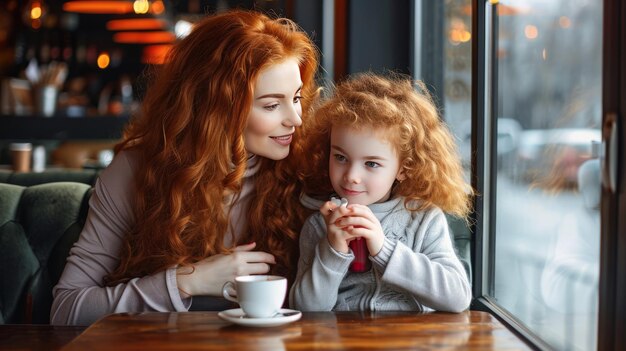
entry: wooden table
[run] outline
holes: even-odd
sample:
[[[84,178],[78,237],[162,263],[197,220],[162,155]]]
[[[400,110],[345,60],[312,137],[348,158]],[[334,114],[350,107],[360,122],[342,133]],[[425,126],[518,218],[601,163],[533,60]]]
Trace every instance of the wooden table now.
[[[9,324],[5,325],[0,325],[0,350],[6,351],[13,350],[40,350],[53,351],[58,350],[82,333],[87,327],[73,326],[61,326],[39,325],[17,324]]]
[[[304,313],[301,319],[289,324],[268,328],[241,327],[221,320],[215,312],[159,313],[116,314],[108,316],[95,323],[67,345],[63,350],[228,350],[232,351],[247,350],[362,350],[388,349],[392,350],[421,349],[523,350],[530,348],[487,312],[467,311],[459,314],[439,313],[418,314],[414,313],[392,313],[326,312]]]

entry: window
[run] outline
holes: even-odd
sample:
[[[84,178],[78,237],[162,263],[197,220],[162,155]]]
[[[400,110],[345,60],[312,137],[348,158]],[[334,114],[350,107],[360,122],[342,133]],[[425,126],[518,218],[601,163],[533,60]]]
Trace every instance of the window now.
[[[485,97],[486,153],[484,165],[491,165],[485,171],[487,181],[485,203],[488,213],[484,217],[483,233],[489,238],[487,248],[483,253],[488,259],[484,276],[484,294],[533,335],[552,348],[589,350],[597,348],[598,297],[600,250],[600,175],[602,104],[602,0],[578,0],[575,5],[568,1],[503,0],[487,2],[485,10],[485,39],[487,43],[485,74]]]
[[[430,53],[431,57],[425,57],[422,61],[422,72],[426,82],[438,82],[437,75],[433,76],[433,71],[441,76],[441,84],[431,83],[442,111],[442,117],[456,138],[468,183],[471,172],[471,97],[472,72],[471,41],[471,0],[452,0],[444,2],[436,2],[426,1],[422,10],[422,18],[439,18],[439,24],[431,24],[431,29],[435,28],[440,30],[434,30],[422,29],[424,37],[421,41],[425,47],[442,47],[441,52],[421,49],[422,52]],[[453,237],[458,255],[468,271],[471,279],[471,266],[470,243],[472,236],[471,231],[466,222],[452,216],[447,216],[451,233]],[[433,16],[433,13],[442,13],[444,16]],[[442,10],[435,10],[438,6],[442,6]],[[442,67],[440,71],[431,67]],[[435,45],[433,41],[442,41]]]

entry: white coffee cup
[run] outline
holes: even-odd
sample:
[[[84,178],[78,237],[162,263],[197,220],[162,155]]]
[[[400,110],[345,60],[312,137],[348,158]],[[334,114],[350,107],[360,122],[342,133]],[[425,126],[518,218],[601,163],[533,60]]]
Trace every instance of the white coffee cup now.
[[[248,317],[255,318],[265,318],[273,316],[279,312],[285,300],[287,289],[287,279],[281,276],[267,275],[249,275],[235,277],[235,282],[229,281],[225,283],[222,290],[224,298],[239,304],[243,311]],[[236,290],[237,297],[230,295],[230,290]]]

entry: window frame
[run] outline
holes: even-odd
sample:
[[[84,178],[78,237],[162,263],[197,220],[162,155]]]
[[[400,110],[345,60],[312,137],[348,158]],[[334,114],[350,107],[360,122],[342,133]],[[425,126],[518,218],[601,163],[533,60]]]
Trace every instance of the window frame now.
[[[624,126],[624,116],[626,116],[626,58],[626,26],[622,20],[626,14],[626,6],[619,0],[604,0],[603,27],[604,35],[603,44],[603,100],[602,104],[603,122],[603,141],[605,145],[605,159],[612,157],[610,147],[611,142],[616,142],[616,189],[612,190],[608,184],[609,162],[603,163],[603,184],[601,204],[601,240],[598,335],[598,349],[626,349],[626,336],[623,331],[626,330],[626,302],[623,298],[626,294],[626,217],[626,194],[624,188],[626,176],[622,169],[626,163],[626,154],[624,144],[626,133]],[[611,135],[610,130],[612,122],[617,133]]]
[[[626,215],[626,194],[624,187],[626,176],[622,170],[626,163],[624,117],[626,114],[626,25],[621,19],[626,17],[626,5],[619,0],[603,0],[603,99],[602,104],[603,122],[603,144],[609,145],[613,136],[616,147],[613,151],[616,157],[615,172],[616,190],[609,189],[606,180],[602,191],[600,273],[598,325],[598,349],[626,349],[626,302],[622,297],[626,295]],[[497,91],[497,68],[495,52],[497,23],[496,8],[489,0],[472,0],[472,127],[472,185],[480,195],[475,198],[475,206],[472,247],[473,291],[474,298],[470,309],[489,312],[497,318],[531,346],[538,349],[552,349],[545,341],[525,326],[513,315],[499,306],[492,296],[494,291],[495,237],[494,233],[496,209],[489,206],[496,203],[495,182],[495,169],[489,165],[495,154],[495,142],[489,133],[496,128],[494,114],[497,103],[490,92]],[[606,161],[602,170],[605,181],[609,166]],[[612,136],[608,131],[612,122],[616,131]],[[611,152],[606,146],[605,155]]]
[[[497,68],[495,52],[497,40],[494,28],[497,28],[496,8],[485,0],[472,0],[472,71],[472,133],[471,178],[472,186],[478,192],[474,202],[473,227],[474,239],[472,243],[473,294],[474,298],[470,307],[473,310],[485,311],[493,315],[527,343],[532,346],[543,349],[550,349],[549,345],[524,325],[513,315],[499,306],[492,297],[494,292],[495,236],[491,228],[495,228],[496,209],[489,206],[496,203],[496,193],[491,189],[496,189],[495,167],[491,167],[490,163],[496,151],[495,141],[491,136],[491,131],[498,127],[492,111],[497,111],[496,99],[490,99],[491,92],[497,91]]]

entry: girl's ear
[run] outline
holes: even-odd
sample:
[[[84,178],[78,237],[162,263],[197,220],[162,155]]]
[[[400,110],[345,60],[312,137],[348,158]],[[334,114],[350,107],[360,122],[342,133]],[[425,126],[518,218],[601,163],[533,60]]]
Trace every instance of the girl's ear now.
[[[398,171],[397,175],[396,176],[396,180],[400,182],[401,182],[406,179],[406,174],[405,176],[404,168],[401,167]]]

